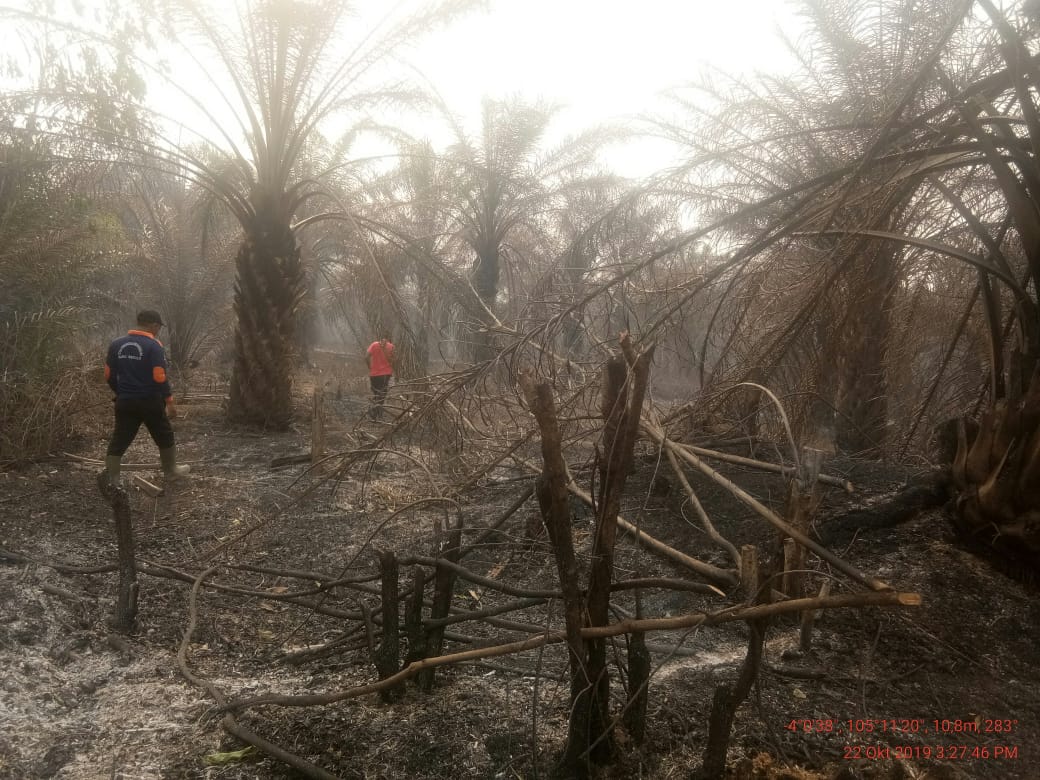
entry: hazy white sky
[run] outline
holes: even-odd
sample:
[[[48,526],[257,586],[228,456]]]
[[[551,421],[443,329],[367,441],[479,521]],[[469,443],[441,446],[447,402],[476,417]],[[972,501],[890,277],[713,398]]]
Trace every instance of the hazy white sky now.
[[[786,0],[490,0],[488,12],[476,13],[429,37],[406,55],[473,130],[483,96],[502,97],[517,94],[564,104],[557,126],[565,134],[589,125],[660,109],[663,90],[693,79],[708,66],[732,73],[789,69],[790,59],[777,33],[778,25],[793,37],[797,30],[797,17]],[[664,162],[662,149],[645,144],[610,159],[623,173],[640,176]]]
[[[477,103],[483,93],[499,96],[512,93],[537,94],[574,105],[578,110],[597,116],[649,109],[653,95],[665,88],[694,77],[705,64],[733,72],[773,67],[786,56],[775,31],[779,22],[789,30],[794,16],[785,0],[491,0],[489,12],[474,14],[437,33],[418,46],[412,59],[452,103]]]
[[[477,131],[482,98],[520,95],[532,100],[539,97],[563,106],[553,127],[557,138],[597,124],[656,111],[664,106],[660,93],[697,77],[707,67],[732,73],[789,70],[791,60],[777,34],[778,26],[795,37],[798,23],[791,0],[487,0],[487,11],[472,13],[444,29],[438,29],[400,53],[438,91],[471,132]],[[674,162],[661,146],[645,142],[611,154],[608,161],[623,174],[644,175]],[[209,134],[196,109],[181,95],[160,83],[153,87],[152,98],[160,110],[186,123],[187,129],[173,131],[182,141],[194,129]],[[358,0],[358,15],[352,24],[354,32],[370,31],[382,19],[426,0]],[[188,83],[180,85],[216,113],[222,108],[222,101],[210,94],[212,87],[187,61],[183,72],[174,61],[174,79],[180,72]],[[216,14],[233,13],[231,0],[202,0],[211,4]],[[98,0],[83,0],[84,7],[93,7]],[[12,0],[15,7],[30,0]]]

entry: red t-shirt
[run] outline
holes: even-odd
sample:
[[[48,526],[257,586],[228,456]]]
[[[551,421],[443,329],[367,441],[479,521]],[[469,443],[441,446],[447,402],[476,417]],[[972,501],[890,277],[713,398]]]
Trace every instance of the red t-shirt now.
[[[388,340],[383,342],[377,341],[373,342],[368,348],[367,353],[370,358],[370,376],[383,376],[392,375],[393,371],[390,362],[392,358],[394,350],[394,345]]]

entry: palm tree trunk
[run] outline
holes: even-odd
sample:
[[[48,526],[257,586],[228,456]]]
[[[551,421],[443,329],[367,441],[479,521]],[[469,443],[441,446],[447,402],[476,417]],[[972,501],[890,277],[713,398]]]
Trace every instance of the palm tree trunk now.
[[[479,250],[473,273],[473,286],[479,297],[489,311],[494,312],[498,296],[501,269],[500,264],[500,253],[498,245],[490,243]],[[493,359],[495,352],[492,333],[485,328],[480,328],[473,333],[472,347],[474,360],[478,362]],[[489,325],[490,321],[483,324]]]
[[[849,315],[845,319],[844,347],[838,357],[839,377],[837,433],[838,444],[844,451],[879,456],[885,444],[888,412],[888,383],[886,373],[886,360],[891,332],[890,311],[893,293],[898,283],[898,270],[894,250],[889,246],[882,245],[867,255],[862,274],[856,274],[849,280],[848,293]]]
[[[228,413],[228,420],[279,430],[287,429],[292,419],[292,390],[296,348],[295,339],[297,313],[306,290],[305,276],[294,234],[288,226],[258,215],[254,224],[261,227],[247,232],[237,255],[234,307],[237,318],[235,361],[232,375]]]
[[[319,296],[321,280],[321,274],[315,264],[308,268],[304,267],[304,275],[303,288],[305,292],[296,317],[295,337],[296,357],[299,365],[304,366],[310,364],[311,350],[318,341],[319,335]]]

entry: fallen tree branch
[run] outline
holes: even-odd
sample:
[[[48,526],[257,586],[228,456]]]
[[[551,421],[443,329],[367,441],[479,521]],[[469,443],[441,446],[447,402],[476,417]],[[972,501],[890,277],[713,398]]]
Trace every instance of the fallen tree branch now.
[[[50,563],[38,560],[22,554],[0,549],[0,561],[11,563],[30,564],[46,567],[63,574],[85,574],[89,575],[112,572],[118,568],[118,564],[107,564],[90,567],[86,567],[63,563]]]
[[[863,573],[834,553],[789,524],[768,508],[733,482],[706,464],[692,452],[682,449],[669,440],[661,428],[644,420],[643,427],[651,439],[660,446],[670,448],[682,459],[731,493],[737,499],[752,509],[783,534],[809,549],[822,559],[849,577],[872,590],[879,591],[891,590],[891,586],[886,583]]]
[[[87,594],[79,594],[49,583],[42,583],[40,587],[43,592],[76,601],[82,601],[88,597]]]
[[[764,605],[740,606],[714,613],[695,613],[671,618],[631,619],[597,627],[586,627],[581,630],[581,637],[609,637],[635,632],[672,630],[734,622],[800,612],[807,609],[852,608],[870,606],[920,606],[920,594],[890,590],[798,599]],[[552,631],[518,641],[429,658],[413,662],[396,674],[384,680],[332,693],[291,696],[274,694],[235,700],[226,705],[223,709],[236,710],[265,705],[300,707],[326,705],[367,695],[398,684],[428,668],[451,665],[481,659],[514,654],[567,640],[566,631]]]
[[[545,598],[526,598],[511,602],[495,607],[491,607],[480,610],[458,611],[447,617],[441,618],[428,618],[422,620],[422,624],[429,627],[445,626],[451,624],[482,619],[545,604],[549,600]]]
[[[612,592],[636,589],[646,589],[655,588],[671,590],[694,592],[724,596],[726,593],[712,585],[673,578],[653,577],[617,581],[610,586]]]
[[[676,446],[702,457],[764,471],[790,476],[796,476],[796,468],[781,465],[722,452],[690,444],[683,444],[675,442]],[[840,488],[849,493],[854,492],[854,485],[848,480],[820,473],[816,478],[818,482]]]
[[[466,557],[471,552],[482,544],[489,538],[534,495],[536,485],[532,484],[497,518],[488,526],[478,529],[471,527],[463,530],[473,532],[477,529],[481,534],[464,546],[460,552],[460,558]]]
[[[292,465],[311,463],[312,459],[311,451],[306,452],[293,455],[276,457],[272,459],[269,465],[269,469],[274,469]]]
[[[522,598],[539,598],[544,599],[563,598],[563,593],[559,590],[544,590],[520,588],[501,581],[479,575],[454,562],[444,558],[437,558],[426,556],[408,556],[400,559],[401,565],[421,565],[433,567],[440,566],[453,571],[462,578],[468,581],[505,594]]]
[[[619,514],[616,519],[619,526],[634,536],[636,543],[662,555],[718,585],[729,587],[735,586],[739,581],[735,572],[717,567],[692,557],[660,541],[626,520]],[[583,490],[572,479],[567,487],[568,491],[577,497],[588,506],[593,507],[594,503],[590,494]],[[525,467],[537,472],[537,468],[527,460],[517,457],[516,461]]]
[[[242,726],[231,712],[227,712],[221,720],[222,727],[229,733],[273,758],[295,769],[313,780],[339,780],[336,776],[269,741]],[[188,666],[187,654],[198,620],[197,608],[198,592],[204,580],[220,567],[214,566],[205,570],[194,580],[189,597],[189,619],[177,655],[177,664],[183,676],[191,683],[207,691],[220,708],[226,709],[227,699],[214,684],[193,674]]]
[[[728,553],[735,568],[739,570],[741,563],[741,557],[735,546],[718,532],[686,477],[671,447],[665,447],[665,452],[674,473],[680,482],[703,527],[709,538]]]
[[[61,455],[76,462],[101,469],[105,467],[104,461],[77,455],[63,451]],[[133,463],[123,463],[120,467],[122,471],[160,471],[163,467],[158,463],[151,464]],[[200,460],[184,461],[182,465],[195,465],[205,462]]]

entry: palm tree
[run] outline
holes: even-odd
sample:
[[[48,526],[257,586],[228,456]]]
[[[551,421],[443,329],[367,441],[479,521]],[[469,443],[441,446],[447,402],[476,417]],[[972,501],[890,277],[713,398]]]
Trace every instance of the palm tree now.
[[[473,140],[457,129],[457,142],[447,153],[454,166],[455,196],[458,200],[453,212],[459,235],[475,255],[470,276],[473,287],[485,310],[472,335],[472,355],[478,361],[490,359],[495,353],[491,331],[495,322],[502,285],[502,275],[509,262],[519,262],[519,255],[511,241],[522,233],[536,235],[546,230],[541,221],[556,196],[567,186],[583,186],[576,175],[592,162],[592,154],[605,137],[598,131],[567,140],[554,150],[543,153],[540,148],[544,141],[555,109],[541,104],[529,104],[516,100],[502,102],[486,100],[483,106],[480,136]]]
[[[0,277],[0,420],[0,463],[6,464],[55,450],[72,431],[73,413],[90,389],[72,356],[79,353],[96,323],[90,315],[106,305],[97,293],[112,277],[125,278],[129,246],[115,217],[112,200],[102,196],[106,166],[69,159],[73,147],[62,144],[60,150],[47,139],[18,125],[11,116],[0,113]]]
[[[133,193],[123,217],[125,230],[136,245],[137,282],[133,300],[161,309],[168,331],[164,338],[171,364],[183,384],[190,372],[190,367],[223,342],[231,322],[230,284],[234,271],[231,260],[237,237],[226,211],[216,208],[213,199],[177,178],[145,171],[135,179]]]
[[[421,29],[466,5],[458,0],[435,4],[376,40],[367,40],[344,58],[339,55],[344,25],[350,17],[351,3],[339,0],[312,3],[287,0],[259,0],[239,6],[236,30],[222,29],[200,3],[172,0],[165,9],[180,27],[195,32],[200,43],[207,44],[233,89],[227,100],[234,103],[247,148],[235,151],[230,161],[233,177],[219,176],[210,170],[199,171],[228,204],[243,228],[244,236],[236,257],[235,310],[238,322],[228,417],[282,429],[290,423],[296,316],[306,291],[306,278],[292,219],[320,187],[320,182],[300,179],[299,172],[307,143],[323,120],[346,110],[359,111],[393,96],[389,90],[366,91],[364,81],[373,63]]]
[[[459,243],[451,233],[451,161],[436,153],[430,142],[405,140],[400,144],[400,162],[394,169],[372,183],[377,194],[370,215],[383,235],[387,257],[379,271],[377,280],[378,299],[386,302],[391,310],[388,320],[397,323],[396,334],[401,378],[408,379],[424,378],[429,372],[433,338],[446,341],[447,336],[442,327],[452,305],[480,316],[480,302],[461,285],[455,261]]]
[[[770,270],[767,336],[747,354],[740,371],[761,364],[773,370],[809,345],[810,361],[792,362],[793,374],[811,375],[815,364],[839,366],[836,396],[848,414],[868,410],[858,421],[881,422],[868,401],[888,390],[871,375],[878,366],[891,377],[893,365],[928,381],[902,409],[911,441],[923,416],[940,413],[941,384],[965,384],[952,375],[959,346],[981,331],[988,371],[973,399],[960,394],[946,413],[979,412],[954,426],[952,476],[959,529],[1037,567],[1040,563],[1040,359],[1040,179],[1036,174],[1040,144],[1040,115],[1033,96],[1040,85],[1040,61],[1035,54],[1036,21],[1017,7],[1007,12],[989,0],[916,4],[878,0],[867,24],[862,3],[808,4],[835,28],[820,24],[834,51],[871,91],[847,93],[845,107],[867,99],[881,77],[893,85],[893,100],[834,124],[834,114],[792,110],[813,100],[798,98],[800,87],[767,82],[754,95],[761,110],[744,114],[727,105],[714,126],[727,143],[700,150],[700,161],[717,171],[712,201],[716,223],[744,240],[713,278],[729,271],[734,296],[753,268]],[[728,326],[738,335],[748,317],[760,317],[762,306],[746,299]],[[759,133],[747,116],[776,118]],[[810,97],[828,82],[810,79]],[[976,4],[984,14],[968,13]]]
[[[807,435],[833,436],[846,451],[877,454],[885,448],[889,430],[890,352],[898,341],[893,318],[902,304],[901,284],[916,257],[899,246],[867,240],[858,231],[898,232],[922,217],[922,206],[935,206],[919,196],[927,178],[903,163],[873,164],[894,123],[928,102],[935,89],[927,61],[944,49],[963,16],[963,4],[939,2],[922,5],[891,0],[866,3],[802,3],[809,30],[804,50],[794,49],[804,67],[796,76],[723,81],[707,85],[719,107],[695,128],[671,127],[671,135],[694,151],[691,195],[707,222],[726,220],[745,211],[755,216],[731,220],[720,242],[758,246],[728,279],[726,292],[717,299],[709,332],[721,331],[714,379],[749,380],[751,371],[780,390],[819,400],[800,413]],[[706,335],[700,360],[713,353]],[[699,102],[691,110],[704,112]]]
[[[114,59],[127,62],[165,83],[212,132],[208,142],[222,153],[217,163],[198,155],[189,143],[163,136],[132,145],[138,162],[166,167],[198,184],[223,202],[244,231],[235,262],[234,309],[237,321],[228,418],[272,428],[285,428],[291,420],[296,318],[306,291],[306,277],[294,225],[302,206],[322,190],[323,172],[305,177],[308,142],[323,125],[338,115],[358,116],[376,105],[406,97],[404,90],[383,88],[374,67],[407,40],[473,5],[472,0],[442,0],[424,5],[406,19],[351,38],[352,3],[347,0],[241,0],[231,9],[215,11],[213,4],[196,0],[165,0],[140,4],[142,26],[157,28],[183,54],[176,70],[161,71],[149,58],[134,55],[124,41],[92,34],[88,38],[108,45]],[[115,132],[107,141],[117,148],[131,145],[126,136]],[[170,127],[170,120],[154,113],[156,127]],[[64,23],[50,18],[51,26]]]

